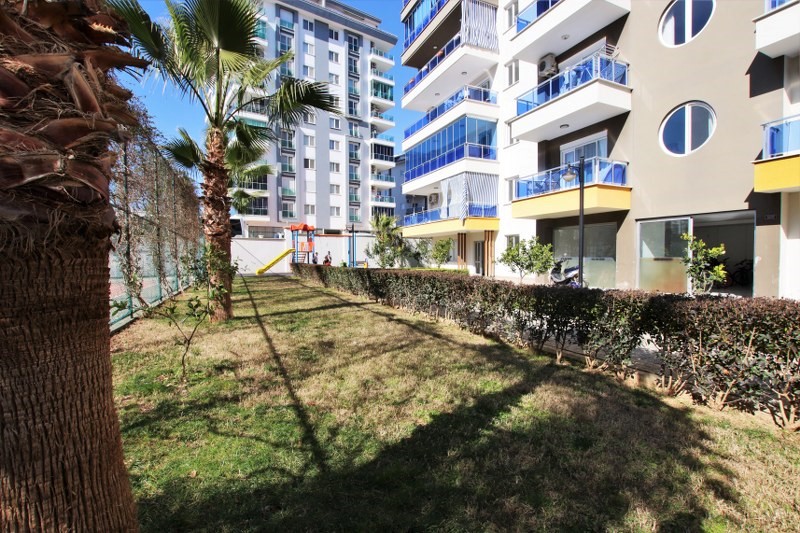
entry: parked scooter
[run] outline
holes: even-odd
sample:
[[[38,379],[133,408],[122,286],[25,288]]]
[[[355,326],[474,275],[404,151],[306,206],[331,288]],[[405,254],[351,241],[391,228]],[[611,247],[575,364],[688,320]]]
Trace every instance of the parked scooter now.
[[[579,287],[579,266],[565,267],[564,269],[563,264],[568,260],[566,255],[555,262],[549,273],[551,282],[556,285],[564,285],[574,287]]]

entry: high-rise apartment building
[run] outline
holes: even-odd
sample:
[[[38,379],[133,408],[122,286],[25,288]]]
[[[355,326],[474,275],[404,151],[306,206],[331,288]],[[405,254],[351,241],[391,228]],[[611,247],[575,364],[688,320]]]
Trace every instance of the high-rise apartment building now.
[[[292,49],[295,54],[294,59],[280,68],[277,84],[286,76],[328,82],[340,109],[340,115],[323,112],[307,113],[295,128],[279,131],[280,145],[267,154],[267,161],[275,167],[276,175],[263,176],[244,188],[253,196],[248,215],[238,214],[232,218],[240,221],[242,235],[246,237],[272,237],[281,233],[290,224],[307,223],[327,232],[338,232],[347,228],[368,229],[371,216],[376,212],[394,213],[394,199],[391,193],[395,180],[391,170],[395,167],[394,141],[383,132],[395,126],[391,111],[394,106],[394,79],[388,71],[394,66],[394,59],[388,52],[398,40],[395,36],[379,29],[379,19],[334,0],[264,0],[259,23],[260,41],[266,57],[277,57]],[[241,113],[242,118],[254,124],[264,123],[263,110],[252,106]]]
[[[505,277],[512,274],[496,261],[507,246],[534,235],[553,246],[556,255],[578,259],[579,179],[567,180],[582,166],[585,186],[585,279],[592,286],[685,292],[689,285],[681,259],[688,248],[682,234],[694,235],[711,245],[726,244],[728,268],[737,284],[726,289],[741,294],[800,297],[800,125],[800,66],[800,0],[580,0],[408,0],[400,14],[404,27],[402,64],[419,70],[402,90],[402,106],[425,114],[405,131],[402,147],[406,158],[402,193],[427,197],[425,209],[403,217],[405,236],[455,239],[456,263],[476,274]]]

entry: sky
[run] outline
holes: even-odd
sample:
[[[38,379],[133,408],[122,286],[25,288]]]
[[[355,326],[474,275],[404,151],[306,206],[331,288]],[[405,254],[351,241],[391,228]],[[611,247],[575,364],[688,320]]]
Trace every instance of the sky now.
[[[138,80],[123,73],[120,80],[141,99],[153,117],[156,126],[167,139],[177,135],[178,128],[186,128],[195,140],[201,140],[204,127],[201,109],[171,87],[165,85],[163,81],[151,77]],[[381,29],[398,37],[398,43],[391,51],[397,64],[390,72],[394,76],[396,108],[387,112],[395,117],[396,126],[385,133],[394,136],[396,143],[396,154],[400,154],[400,145],[404,130],[422,115],[417,112],[401,110],[399,103],[403,87],[416,71],[410,68],[398,66],[402,49],[402,36],[403,28],[400,18],[402,0],[343,0],[346,4],[377,17],[382,20]],[[144,9],[153,17],[157,19],[165,18],[167,13],[162,0],[139,0]]]

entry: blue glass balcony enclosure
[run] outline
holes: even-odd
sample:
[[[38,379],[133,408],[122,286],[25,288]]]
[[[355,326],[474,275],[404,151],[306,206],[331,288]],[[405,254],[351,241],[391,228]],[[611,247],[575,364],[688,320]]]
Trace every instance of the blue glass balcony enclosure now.
[[[497,104],[497,94],[493,91],[477,87],[465,86],[449,97],[443,102],[436,107],[426,113],[424,117],[405,130],[404,135],[404,139],[409,137],[439,117],[458,104],[465,100],[471,100],[493,104]]]
[[[465,213],[467,217],[497,218],[497,205],[469,203],[467,212],[463,213],[462,209],[458,208],[451,208],[443,207],[415,213],[404,216],[403,225],[406,226],[435,222],[441,220],[448,220],[461,218]]]
[[[553,77],[545,81],[529,92],[517,98],[517,117],[560,96],[594,80],[603,79],[627,86],[628,82],[628,65],[605,55],[593,55]]]
[[[457,34],[443,47],[437,52],[435,56],[424,65],[406,84],[403,89],[404,95],[411,91],[423,79],[430,74],[430,72],[455,50],[459,48],[462,43],[460,34]]]
[[[765,0],[765,12],[768,12],[778,8],[785,4],[791,0]]]
[[[406,170],[404,176],[406,182],[410,181],[461,159],[468,158],[491,160],[497,160],[496,139],[496,122],[465,116],[456,120],[409,149],[406,154]]]
[[[562,179],[569,165],[563,165],[556,168],[543,171],[527,177],[517,178],[514,185],[514,200],[523,199],[560,191],[578,188],[580,181],[576,178],[569,182]],[[627,163],[596,157],[585,159],[584,172],[584,182],[586,186],[599,184],[608,185],[627,186]],[[573,168],[577,170],[577,165],[572,164]]]
[[[795,152],[800,153],[800,114],[795,116],[781,119],[768,123],[764,125],[764,143],[762,159],[768,159],[781,156]]]
[[[561,0],[536,0],[518,14],[516,21],[516,32],[518,33],[524,30]]]
[[[403,50],[405,51],[431,22],[436,15],[449,0],[420,0],[408,16],[403,22],[404,26],[404,41]]]

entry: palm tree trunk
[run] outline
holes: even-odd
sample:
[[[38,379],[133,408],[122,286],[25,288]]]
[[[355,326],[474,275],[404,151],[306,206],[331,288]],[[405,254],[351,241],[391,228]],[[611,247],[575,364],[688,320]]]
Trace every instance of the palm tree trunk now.
[[[0,531],[135,531],[137,526],[135,509],[123,458],[119,427],[112,394],[109,321],[109,217],[103,232],[91,234],[96,228],[86,224],[54,227],[51,221],[14,228],[12,223],[0,224],[0,352]],[[98,208],[84,208],[89,215],[100,215]]]
[[[203,193],[203,225],[206,242],[219,257],[218,263],[229,266],[231,258],[230,200],[228,196],[228,174],[224,165],[225,143],[223,132],[213,127],[208,133],[206,144],[206,163],[203,168],[204,180],[202,185]],[[211,318],[212,322],[225,321],[233,317],[231,297],[232,283],[231,270],[217,267],[214,272],[209,272],[212,285],[224,287],[224,293],[220,295]]]

